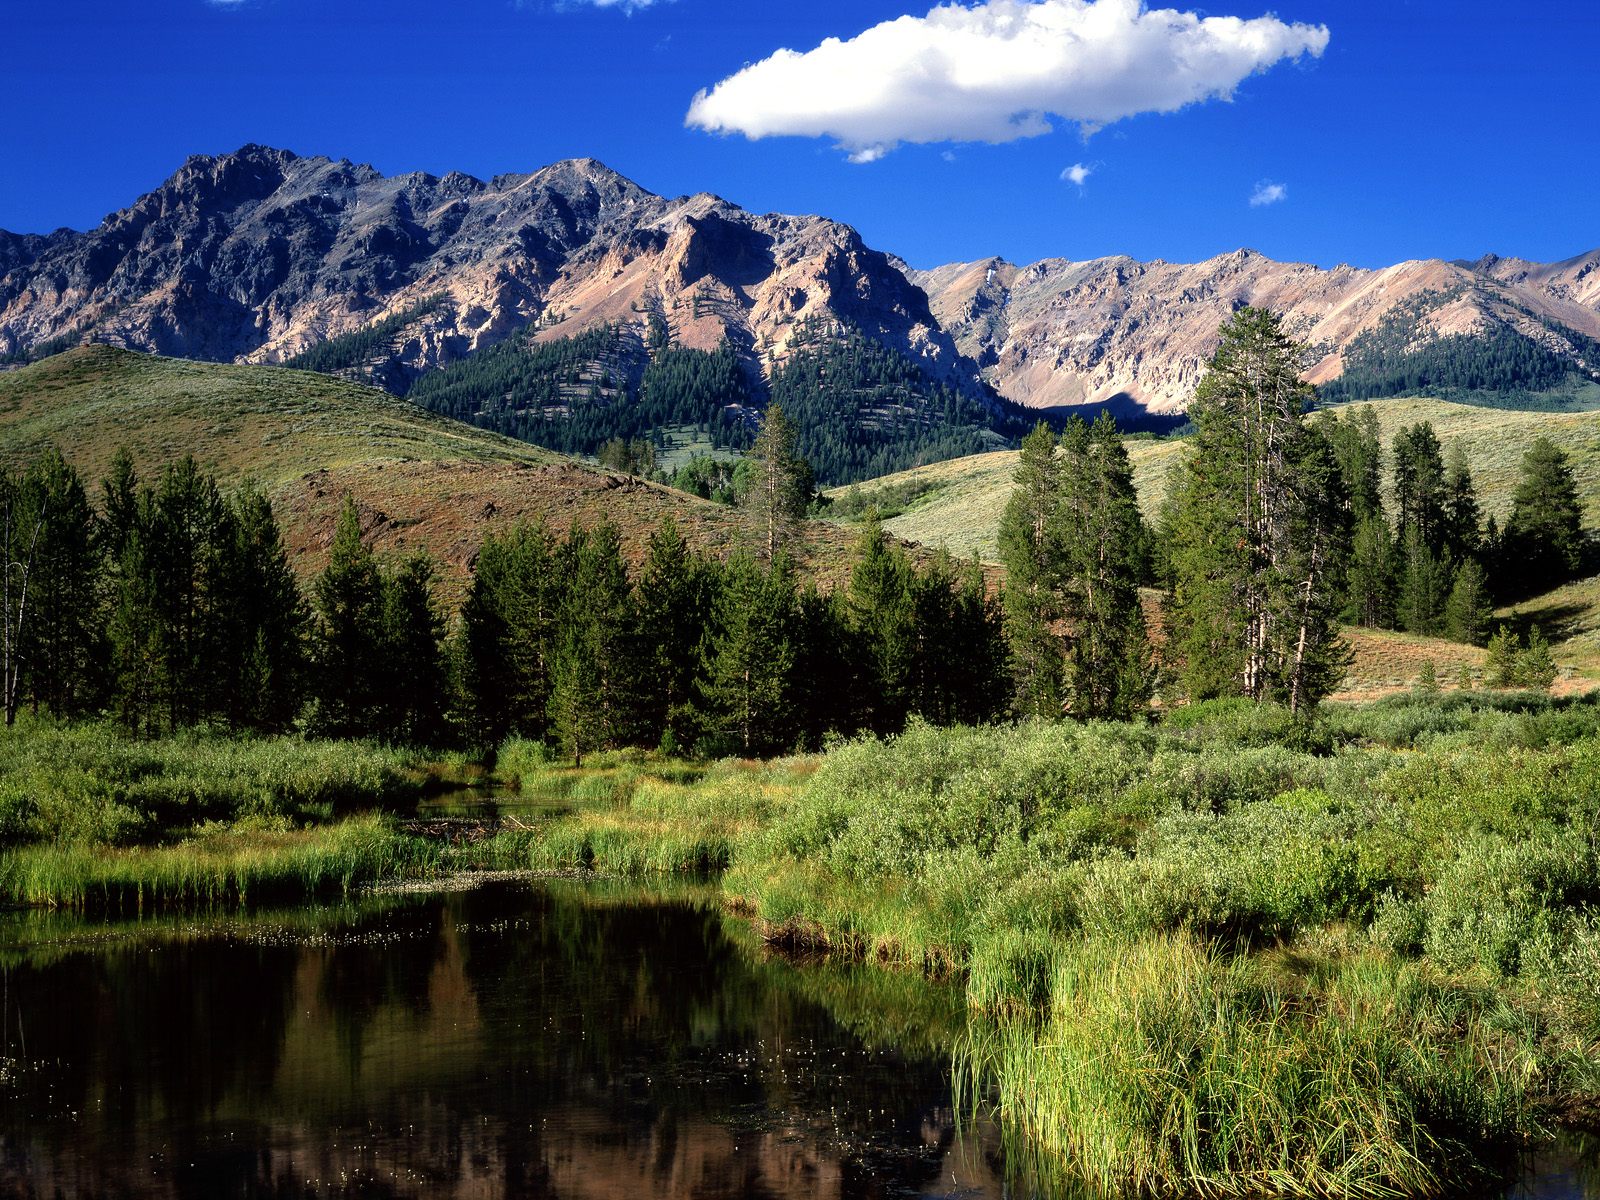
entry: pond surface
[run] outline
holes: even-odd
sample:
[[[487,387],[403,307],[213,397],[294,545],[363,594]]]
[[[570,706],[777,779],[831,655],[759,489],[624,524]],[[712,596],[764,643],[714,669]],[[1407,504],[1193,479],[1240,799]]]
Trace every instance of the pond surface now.
[[[958,1132],[950,1104],[949,1049],[967,1019],[960,994],[910,974],[822,962],[799,963],[767,954],[743,922],[720,914],[711,888],[496,882],[466,891],[373,897],[357,903],[245,915],[103,923],[40,913],[0,914],[0,1197],[250,1198],[390,1197],[825,1198],[1026,1196],[1027,1187],[1007,1184],[992,1130]],[[1600,1200],[1592,1156],[1573,1143],[1540,1155],[1504,1200]]]
[[[767,956],[744,928],[691,886],[650,894],[600,884],[496,884],[448,894],[375,897],[356,904],[243,916],[98,923],[31,913],[0,917],[4,1019],[0,1050],[0,1195],[23,1197],[794,1197],[1002,1196],[993,1143],[957,1136],[950,1104],[948,1044],[964,1018],[959,995],[919,979],[866,967],[797,964]]]

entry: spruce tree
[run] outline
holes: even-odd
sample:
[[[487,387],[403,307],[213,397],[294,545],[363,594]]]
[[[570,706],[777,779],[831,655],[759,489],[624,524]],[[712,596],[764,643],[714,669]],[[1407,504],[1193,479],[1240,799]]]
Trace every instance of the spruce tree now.
[[[230,499],[234,540],[227,569],[231,596],[225,627],[225,658],[220,664],[228,679],[224,710],[234,728],[276,733],[286,731],[294,724],[304,703],[309,663],[309,611],[292,571],[276,518],[266,497],[254,486],[245,486]]]
[[[1502,534],[1502,559],[1507,566],[1508,594],[1532,594],[1558,585],[1575,576],[1581,565],[1583,546],[1582,509],[1573,472],[1565,453],[1546,437],[1539,437],[1525,453],[1511,511]]]
[[[1438,557],[1425,540],[1420,526],[1413,524],[1407,529],[1402,558],[1402,570],[1397,605],[1399,624],[1406,632],[1430,637],[1440,632],[1452,569],[1448,560]]]
[[[1346,576],[1346,604],[1343,617],[1350,623],[1380,629],[1392,628],[1395,622],[1396,562],[1395,547],[1387,524],[1380,510],[1365,517],[1355,529]]]
[[[548,735],[551,674],[558,623],[569,575],[557,570],[555,543],[544,527],[520,523],[504,534],[487,533],[480,549],[462,610],[460,653],[465,697],[464,725],[478,745],[490,749],[512,734],[538,739]]]
[[[557,628],[556,657],[552,671],[551,720],[563,744],[579,766],[585,753],[622,744],[631,739],[636,726],[634,681],[636,677],[631,655],[633,619],[631,587],[621,555],[620,530],[608,521],[587,532],[574,528],[565,548],[572,570]]]
[[[1222,694],[1283,701],[1297,712],[1310,708],[1336,684],[1348,656],[1335,624],[1348,537],[1348,510],[1337,465],[1327,441],[1305,425],[1302,415],[1313,392],[1298,376],[1304,348],[1286,335],[1274,313],[1243,307],[1223,327],[1221,341],[1189,409],[1195,428],[1172,532],[1173,589],[1168,600],[1169,624],[1185,690],[1193,699]]]
[[[368,737],[382,734],[383,683],[382,666],[385,626],[385,591],[382,576],[371,549],[362,540],[358,508],[347,493],[338,517],[328,565],[313,587],[316,619],[314,642],[316,706],[312,726],[323,737]]]
[[[1336,418],[1327,415],[1318,422],[1327,436],[1342,479],[1352,526],[1357,528],[1374,517],[1382,517],[1381,483],[1383,470],[1381,432],[1376,412],[1372,405],[1366,403]]]
[[[854,733],[860,728],[861,656],[857,653],[843,590],[823,594],[812,579],[797,594],[791,641],[793,656],[790,695],[795,719],[806,746],[816,750],[828,733]]]
[[[445,622],[433,599],[434,564],[420,551],[404,559],[383,581],[382,647],[377,671],[383,682],[381,728],[388,739],[406,745],[437,746],[445,742],[450,683],[444,651]]]
[[[1456,568],[1451,590],[1444,609],[1444,634],[1451,640],[1466,644],[1482,646],[1487,638],[1492,612],[1485,573],[1475,558],[1467,558]]]
[[[1138,587],[1147,536],[1133,486],[1131,467],[1117,427],[1108,412],[1100,414],[1092,428],[1074,417],[1062,436],[1061,499],[1055,518],[1059,525],[1056,541],[1060,548],[1059,605],[1069,627],[1068,693],[1072,715],[1082,718],[1128,718],[1149,700],[1152,681],[1151,659]]]
[[[96,518],[79,475],[53,446],[31,465],[21,481],[20,494],[24,530],[30,513],[41,521],[27,577],[27,622],[20,632],[24,666],[23,690],[35,708],[42,705],[58,716],[69,718],[86,715],[97,707],[103,689],[106,648],[98,594],[99,576]],[[13,546],[12,562],[20,546]]]
[[[648,744],[658,744],[670,728],[672,745],[682,745],[688,733],[687,727],[672,729],[673,714],[692,702],[694,681],[701,661],[700,644],[709,620],[709,576],[702,558],[691,550],[670,515],[652,535],[636,589],[640,738]]]
[[[896,733],[903,727],[913,704],[916,682],[913,677],[918,665],[918,616],[915,573],[903,548],[889,543],[874,512],[869,513],[857,545],[857,556],[848,591],[848,604],[856,648],[860,658],[865,707],[863,714],[867,727],[880,734]],[[945,594],[949,593],[950,581],[944,581]]]
[[[1443,551],[1453,562],[1460,563],[1470,558],[1477,559],[1483,553],[1483,536],[1480,507],[1466,455],[1460,446],[1453,446],[1448,459],[1444,481],[1442,513],[1443,517],[1442,540]]]
[[[1430,422],[1421,422],[1399,432],[1394,439],[1394,487],[1396,502],[1397,542],[1403,547],[1408,546],[1412,530],[1416,530],[1421,544],[1435,554],[1441,550],[1445,521],[1445,469],[1440,443]]]
[[[704,750],[753,756],[771,755],[790,749],[795,740],[795,648],[792,634],[795,624],[796,591],[791,567],[783,556],[766,568],[745,553],[736,554],[724,568],[717,597],[712,636],[706,641],[707,661],[699,683],[700,707],[710,731]]]
[[[1060,531],[1061,466],[1056,457],[1057,439],[1048,426],[1041,420],[1023,441],[1011,492],[998,531],[999,554],[1007,572],[1003,602],[1013,681],[1014,708],[1019,716],[1058,719],[1064,709],[1064,646],[1054,624],[1061,618],[1058,601],[1062,554]]]
[[[746,458],[751,465],[742,497],[754,538],[766,562],[771,563],[792,544],[811,498],[814,482],[810,467],[796,450],[798,430],[776,402],[765,410],[760,430]]]

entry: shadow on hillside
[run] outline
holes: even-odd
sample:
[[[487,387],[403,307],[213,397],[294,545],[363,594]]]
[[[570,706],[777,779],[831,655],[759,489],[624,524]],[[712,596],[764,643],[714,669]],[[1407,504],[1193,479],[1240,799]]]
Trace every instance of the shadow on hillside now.
[[[1078,416],[1089,422],[1096,420],[1101,412],[1109,412],[1123,434],[1146,433],[1158,436],[1168,436],[1183,430],[1189,423],[1185,413],[1155,413],[1148,410],[1143,404],[1127,393],[1119,393],[1105,400],[1081,405],[1064,405],[1031,410],[1031,414],[1043,419],[1054,428],[1062,428],[1070,416]]]

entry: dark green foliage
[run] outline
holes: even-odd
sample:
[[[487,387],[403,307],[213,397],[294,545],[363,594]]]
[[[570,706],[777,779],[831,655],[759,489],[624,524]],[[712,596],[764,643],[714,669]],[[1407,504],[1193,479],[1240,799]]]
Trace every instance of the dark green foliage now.
[[[1449,456],[1444,482],[1441,539],[1445,554],[1453,561],[1459,563],[1469,558],[1479,558],[1483,549],[1483,533],[1480,509],[1474,484],[1464,451],[1458,446],[1454,446]]]
[[[636,658],[640,687],[638,738],[646,744],[658,744],[670,729],[674,743],[684,746],[689,732],[681,723],[684,710],[692,702],[695,679],[701,660],[701,644],[711,617],[713,570],[704,558],[692,551],[670,518],[651,536],[647,557],[640,575],[636,593],[637,643]]]
[[[676,471],[672,479],[672,486],[682,491],[720,503],[731,505],[735,502],[734,478],[737,464],[731,460],[705,455],[696,455]]]
[[[1152,660],[1138,587],[1147,570],[1149,537],[1138,506],[1129,460],[1113,419],[1103,411],[1092,426],[1073,418],[1062,435],[1061,502],[1056,515],[1061,560],[1058,583],[1070,641],[1067,670],[1069,711],[1078,718],[1128,718],[1145,707],[1153,686]]]
[[[1404,548],[1413,530],[1420,536],[1420,543],[1432,549],[1440,546],[1445,520],[1445,469],[1440,444],[1430,422],[1423,422],[1399,432],[1394,439],[1394,488],[1396,503],[1397,540]]]
[[[774,401],[764,413],[760,430],[746,457],[747,470],[735,475],[736,493],[748,516],[752,543],[767,561],[772,563],[793,539],[815,492],[815,478],[810,464],[797,453],[798,430],[781,405]]]
[[[429,410],[569,454],[593,455],[615,438],[626,442],[647,441],[663,426],[690,426],[717,447],[742,447],[749,444],[749,427],[743,415],[751,399],[737,353],[726,342],[714,352],[660,348],[640,375],[637,342],[630,347],[619,328],[607,324],[564,339],[538,343],[521,333],[438,371],[419,377],[407,397]]]
[[[1556,390],[1581,371],[1574,359],[1560,354],[1507,325],[1498,324],[1477,333],[1433,337],[1427,313],[1460,293],[1422,292],[1387,315],[1376,328],[1359,334],[1344,351],[1345,370],[1341,377],[1320,388],[1326,402],[1398,396],[1426,395],[1469,399],[1461,393],[1498,393],[1515,396]],[[1547,321],[1545,325],[1579,351],[1591,364],[1600,360],[1600,344],[1573,330]]]
[[[655,473],[656,458],[654,444],[643,438],[625,440],[619,437],[608,440],[597,453],[596,459],[600,467],[649,478]]]
[[[935,725],[977,724],[989,721],[1009,707],[1010,683],[1002,610],[998,598],[990,596],[981,566],[975,558],[959,565],[941,550],[930,565],[912,578],[915,642],[911,660],[910,709],[915,715]]]
[[[546,735],[557,622],[563,599],[566,579],[557,572],[555,545],[543,528],[518,525],[504,535],[488,534],[481,548],[462,612],[461,653],[464,691],[469,699],[463,720],[475,744],[491,748],[513,735],[540,740]]]
[[[385,590],[381,571],[370,548],[362,541],[359,514],[353,498],[347,495],[338,518],[328,566],[317,581],[313,592],[316,614],[315,644],[316,706],[311,725],[320,736],[357,737],[380,735],[383,709],[387,701],[380,665],[385,641]]]
[[[1513,507],[1500,539],[1503,591],[1509,595],[1532,594],[1572,579],[1581,566],[1583,548],[1582,511],[1574,476],[1565,453],[1547,438],[1540,437],[1526,452],[1521,467],[1522,474],[1513,498]]]
[[[1064,712],[1065,648],[1053,625],[1061,616],[1057,593],[1060,557],[1058,512],[1061,486],[1060,466],[1056,459],[1057,438],[1042,420],[1023,441],[1012,492],[1002,517],[998,535],[1000,555],[1008,573],[1004,597],[1005,627],[1011,654],[1015,712],[1021,716],[1056,718]]]
[[[310,614],[288,562],[288,556],[269,502],[257,488],[247,486],[230,499],[234,540],[229,568],[233,597],[223,639],[228,660],[225,668],[237,682],[223,704],[229,723],[237,729],[284,733],[295,723],[302,708],[308,683]]]
[[[10,533],[9,544],[0,548],[4,562],[25,564],[26,574],[13,566],[10,581],[13,590],[26,586],[26,606],[19,594],[8,607],[26,618],[19,629],[13,624],[21,666],[19,699],[67,718],[86,715],[96,709],[104,688],[105,642],[100,608],[97,521],[78,473],[52,447],[18,481],[0,481],[6,492]]]
[[[1492,613],[1487,580],[1483,570],[1475,558],[1467,558],[1456,568],[1450,593],[1444,608],[1444,635],[1453,641],[1473,645],[1483,645],[1487,637]]]
[[[397,335],[449,302],[443,294],[428,297],[397,313],[392,314],[364,327],[319,343],[284,361],[285,367],[329,374],[362,370],[379,352],[392,352]]]
[[[1172,523],[1170,551],[1174,584],[1168,602],[1168,620],[1183,686],[1192,700],[1222,695],[1281,700],[1297,712],[1311,708],[1336,685],[1348,656],[1334,619],[1342,602],[1350,507],[1329,440],[1301,418],[1311,391],[1298,377],[1302,348],[1283,333],[1278,318],[1263,309],[1243,308],[1222,328],[1222,341],[1189,409],[1196,428]]]
[[[553,730],[579,766],[585,753],[628,743],[635,730],[634,703],[637,681],[632,655],[633,604],[626,569],[621,557],[620,532],[606,521],[590,531],[572,530],[560,557],[568,579],[556,629],[556,656],[551,682],[550,712]]]
[[[917,660],[918,625],[916,572],[904,550],[888,541],[876,520],[869,519],[858,542],[857,561],[851,577],[847,602],[855,637],[866,705],[861,715],[867,729],[880,734],[902,728],[910,711],[913,697],[913,674]]]
[[[1489,640],[1485,663],[1485,683],[1494,688],[1525,688],[1547,690],[1554,681],[1558,673],[1548,641],[1537,626],[1532,628],[1524,645],[1513,630],[1503,623]]]
[[[773,755],[793,748],[797,737],[795,701],[799,682],[794,676],[797,597],[792,569],[784,558],[765,566],[747,554],[736,554],[720,573],[704,671],[699,682],[699,706],[706,732],[701,751],[738,754],[745,757]]]
[[[446,712],[450,701],[450,683],[444,655],[445,622],[432,597],[433,563],[420,552],[405,559],[384,578],[381,657],[372,668],[382,678],[384,698],[380,729],[383,739],[399,745],[440,746],[447,740]]]
[[[930,381],[916,364],[848,325],[830,331],[815,323],[796,330],[798,349],[772,371],[771,397],[799,428],[798,453],[813,465],[818,479],[831,485],[888,474],[917,465],[995,448],[1005,439],[995,435],[996,419],[982,404],[947,386]],[[1003,434],[1016,433],[1006,421]]]
[[[1452,571],[1449,560],[1435,554],[1417,526],[1412,526],[1405,535],[1397,607],[1399,626],[1409,633],[1428,636],[1437,635],[1441,629],[1444,605],[1449,592]]]
[[[1395,622],[1398,561],[1392,536],[1380,509],[1360,522],[1356,527],[1346,574],[1346,603],[1343,617],[1351,623],[1376,628],[1392,628]]]
[[[1371,405],[1365,405],[1336,419],[1324,417],[1317,422],[1327,437],[1340,473],[1353,525],[1358,527],[1369,518],[1382,515],[1381,485],[1383,469],[1381,435],[1376,412]]]

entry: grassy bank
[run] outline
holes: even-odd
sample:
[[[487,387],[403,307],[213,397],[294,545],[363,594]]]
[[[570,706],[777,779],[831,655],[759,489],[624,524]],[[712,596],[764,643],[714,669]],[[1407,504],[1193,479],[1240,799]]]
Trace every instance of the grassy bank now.
[[[659,779],[648,763],[610,773],[609,792],[491,850],[537,866],[588,865],[619,873],[726,864],[722,892],[771,941],[962,978],[971,1014],[959,1056],[968,1097],[997,1105],[1017,1162],[1058,1183],[1102,1193],[1429,1195],[1486,1184],[1530,1140],[1600,1091],[1600,926],[1592,912],[1600,891],[1600,706],[1530,696],[1451,693],[1327,711],[1311,729],[1272,709],[1221,703],[1177,711],[1160,725],[1070,725],[968,730],[914,728],[895,740],[846,743],[817,760],[770,765],[719,764],[700,779]]]
[[[21,904],[114,910],[293,898],[348,890],[361,884],[427,870],[438,851],[400,833],[375,811],[409,807],[452,765],[432,763],[415,753],[349,742],[311,742],[293,738],[247,740],[192,734],[152,741],[132,741],[108,726],[64,726],[25,722],[0,739],[0,899]]]

